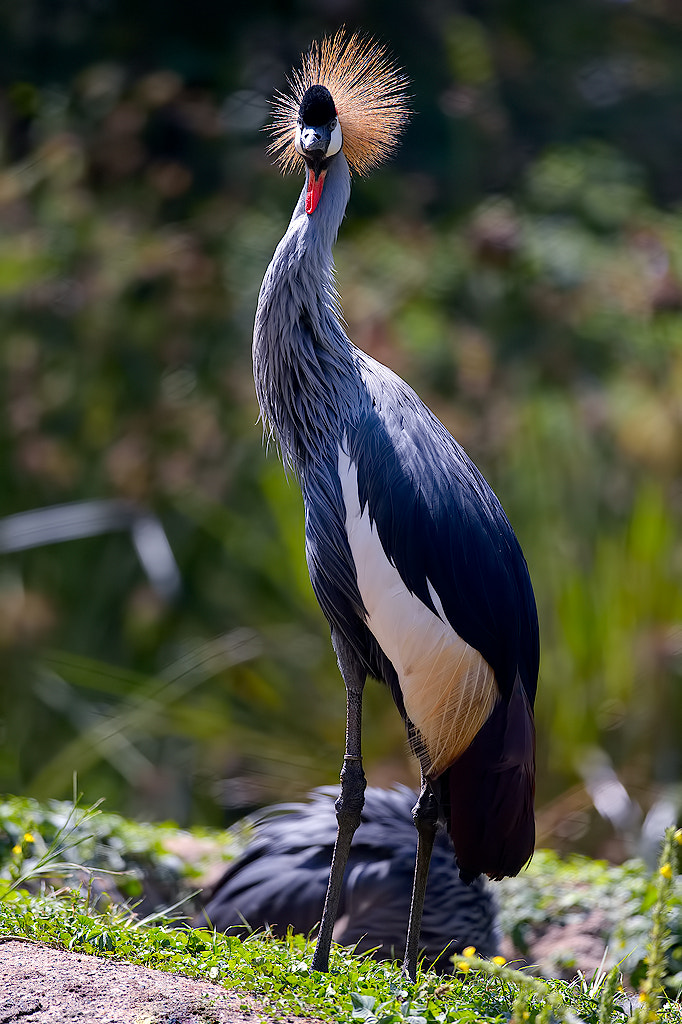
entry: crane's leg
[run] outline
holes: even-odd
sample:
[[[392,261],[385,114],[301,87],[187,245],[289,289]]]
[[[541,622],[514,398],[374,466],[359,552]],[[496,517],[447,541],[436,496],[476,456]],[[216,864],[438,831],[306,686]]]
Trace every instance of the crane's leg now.
[[[341,777],[341,792],[335,806],[338,825],[337,837],[334,849],[326,898],[312,964],[313,969],[327,972],[333,930],[336,920],[344,873],[353,836],[360,823],[366,785],[362,764],[361,737],[362,697],[366,674],[352,650],[343,638],[332,632],[332,641],[337,655],[339,667],[345,683],[347,696],[347,717],[345,754]]]
[[[415,982],[423,908],[430,863],[435,837],[438,826],[438,805],[430,786],[422,774],[422,784],[419,798],[412,812],[418,836],[416,861],[404,960],[403,965],[403,973],[409,981]]]

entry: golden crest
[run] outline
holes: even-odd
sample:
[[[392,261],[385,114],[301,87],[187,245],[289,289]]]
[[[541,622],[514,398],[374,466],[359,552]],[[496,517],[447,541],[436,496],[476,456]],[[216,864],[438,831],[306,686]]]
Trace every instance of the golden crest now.
[[[343,150],[352,170],[362,176],[388,158],[398,142],[409,116],[407,87],[408,79],[392,61],[383,45],[357,33],[349,35],[342,29],[332,37],[325,37],[321,43],[314,42],[309,52],[303,56],[302,65],[287,79],[290,93],[277,93],[273,102],[273,118],[270,128],[273,140],[267,151],[275,157],[283,172],[303,169],[304,163],[294,146],[297,117],[301,101],[307,89],[316,84],[325,85],[333,98],[343,135]]]

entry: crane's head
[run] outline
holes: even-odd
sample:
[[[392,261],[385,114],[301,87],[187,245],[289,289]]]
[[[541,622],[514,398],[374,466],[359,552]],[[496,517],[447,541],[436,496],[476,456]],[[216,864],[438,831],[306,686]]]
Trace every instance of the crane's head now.
[[[310,216],[315,210],[322,193],[326,173],[331,161],[343,147],[350,168],[363,175],[387,158],[397,143],[408,117],[407,79],[390,60],[382,46],[357,34],[349,37],[342,31],[314,45],[303,59],[302,67],[294,72],[289,80],[290,94],[278,93],[274,101],[273,140],[269,150],[276,158],[285,172],[304,166],[307,174],[306,211]]]
[[[338,153],[342,146],[343,139],[341,127],[333,99],[328,89],[324,85],[316,84],[307,89],[301,101],[298,114],[295,136],[295,148],[297,153],[303,157],[307,168],[306,212],[310,215],[315,209],[321,195],[329,160]]]

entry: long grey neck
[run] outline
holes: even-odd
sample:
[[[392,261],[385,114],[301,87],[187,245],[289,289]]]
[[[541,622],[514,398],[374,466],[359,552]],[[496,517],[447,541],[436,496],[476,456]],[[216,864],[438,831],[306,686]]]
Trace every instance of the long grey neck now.
[[[264,421],[277,438],[284,458],[299,474],[307,461],[318,461],[343,432],[344,411],[352,401],[357,401],[357,375],[353,359],[354,350],[342,327],[334,277],[332,250],[350,195],[350,174],[344,155],[340,151],[331,161],[320,200],[314,214],[305,213],[305,187],[302,192],[286,233],[277,247],[261,286],[254,329],[253,356],[256,391]]]

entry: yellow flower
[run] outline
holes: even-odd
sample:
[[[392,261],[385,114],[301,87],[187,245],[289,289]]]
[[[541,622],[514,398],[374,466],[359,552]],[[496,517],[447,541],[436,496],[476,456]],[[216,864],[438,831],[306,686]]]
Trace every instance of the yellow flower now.
[[[466,947],[463,951],[463,955],[468,957],[472,957],[476,955],[476,950],[475,946],[471,945]]]
[[[31,833],[28,832],[24,834],[23,841],[26,843],[33,843],[36,841]]]
[[[19,855],[22,853],[22,849],[21,845],[18,845],[18,844],[13,847],[11,851],[13,855]]]
[[[506,959],[500,955],[492,957],[492,963],[500,967],[506,965]]]
[[[457,968],[464,974],[468,973],[470,969],[470,965],[463,961],[457,962]]]
[[[682,845],[682,828],[680,828],[675,831],[674,836],[675,841],[680,845]]]
[[[673,875],[671,863],[667,862],[663,864],[659,870],[660,875],[661,875],[668,880],[672,879]]]

